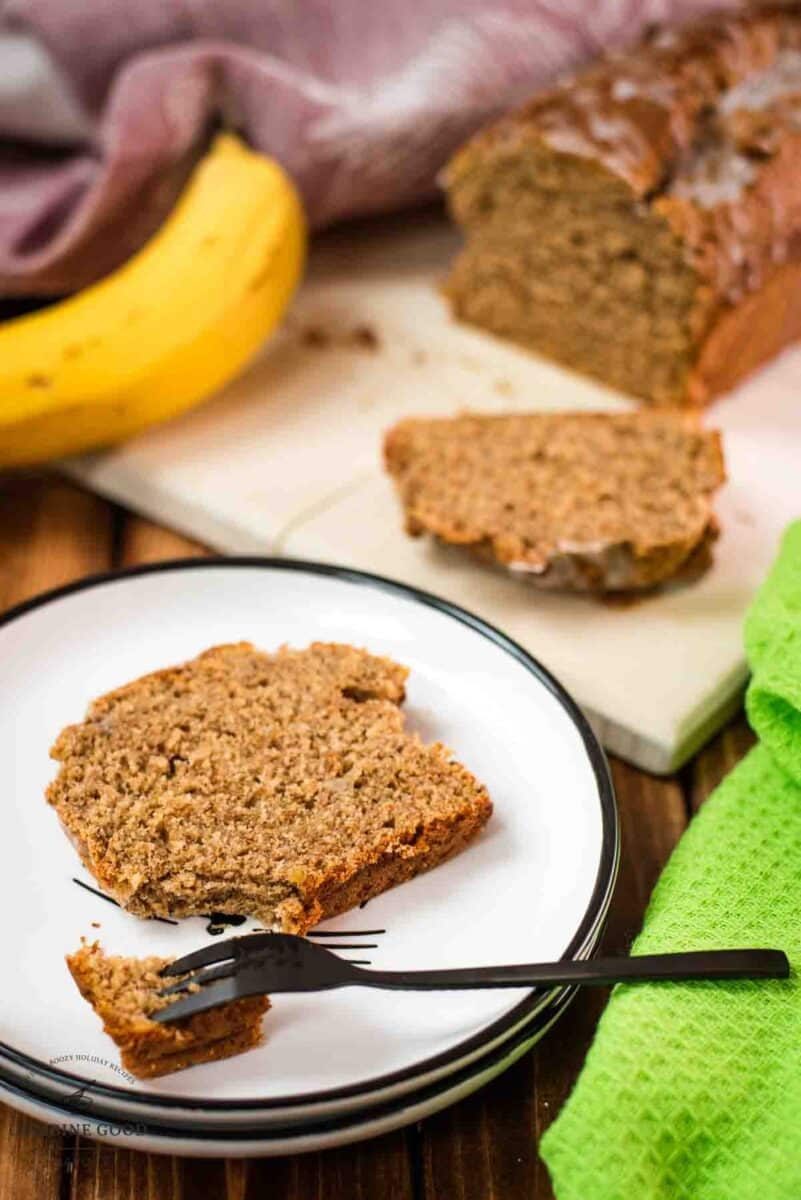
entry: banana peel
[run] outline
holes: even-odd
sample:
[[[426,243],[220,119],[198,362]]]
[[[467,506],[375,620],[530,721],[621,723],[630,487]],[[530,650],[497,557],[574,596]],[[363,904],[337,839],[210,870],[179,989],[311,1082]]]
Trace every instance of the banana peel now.
[[[209,396],[240,370],[278,323],[302,274],[307,239],[302,207],[294,187],[277,163],[249,149],[232,134],[220,134],[193,172],[175,208],[156,235],[120,269],[67,300],[0,325],[0,467],[28,465],[114,443],[172,417]]]

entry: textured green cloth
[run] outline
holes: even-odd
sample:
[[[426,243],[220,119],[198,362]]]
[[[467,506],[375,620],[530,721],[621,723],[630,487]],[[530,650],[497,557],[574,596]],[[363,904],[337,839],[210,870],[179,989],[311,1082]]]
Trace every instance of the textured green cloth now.
[[[656,887],[634,952],[639,953],[710,947],[773,946],[786,949],[795,968],[789,981],[619,986],[613,993],[572,1096],[541,1142],[541,1151],[551,1173],[558,1200],[801,1200],[801,984],[794,972],[801,964],[801,521],[787,530],[777,562],[753,604],[746,623],[746,648],[753,675],[746,710],[761,741],[714,792],[677,846]]]

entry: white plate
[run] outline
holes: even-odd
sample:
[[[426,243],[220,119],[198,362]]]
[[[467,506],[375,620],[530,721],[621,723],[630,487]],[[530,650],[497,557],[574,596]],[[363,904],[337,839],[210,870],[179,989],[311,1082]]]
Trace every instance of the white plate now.
[[[42,796],[54,769],[47,750],[63,724],[80,718],[91,698],[141,673],[182,660],[215,643],[247,638],[269,651],[284,642],[300,647],[316,639],[347,641],[395,658],[411,668],[406,708],[408,722],[430,740],[442,740],[487,784],[496,813],[479,839],[458,858],[330,923],[332,929],[384,928],[372,957],[375,965],[395,969],[544,960],[590,953],[608,906],[617,858],[617,822],[605,762],[589,727],[567,696],[525,652],[474,617],[422,593],[360,573],[288,561],[229,559],[161,564],[64,588],[12,611],[0,625],[0,784],[5,806],[0,872],[5,954],[17,969],[3,984],[0,1080],[24,1071],[66,1095],[82,1079],[114,1111],[170,1112],[225,1123],[344,1112],[396,1096],[457,1069],[518,1031],[548,999],[523,990],[430,994],[396,993],[351,989],[319,996],[280,996],[266,1020],[265,1046],[224,1063],[204,1065],[152,1082],[127,1082],[114,1069],[118,1054],[70,979],[62,958],[85,936],[98,937],[109,953],[177,955],[209,939],[199,917],[173,925],[134,918],[73,883],[73,875],[91,883]]]

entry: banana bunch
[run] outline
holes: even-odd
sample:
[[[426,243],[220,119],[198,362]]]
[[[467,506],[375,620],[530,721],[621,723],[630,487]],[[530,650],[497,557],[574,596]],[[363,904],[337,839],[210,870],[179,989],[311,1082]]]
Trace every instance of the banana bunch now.
[[[0,467],[30,464],[114,443],[198,403],[237,373],[279,321],[301,276],[305,251],[305,228],[301,204],[291,183],[277,163],[247,149],[234,135],[220,134],[192,174],[176,206],[158,233],[120,269],[73,297],[41,311],[0,324]]]

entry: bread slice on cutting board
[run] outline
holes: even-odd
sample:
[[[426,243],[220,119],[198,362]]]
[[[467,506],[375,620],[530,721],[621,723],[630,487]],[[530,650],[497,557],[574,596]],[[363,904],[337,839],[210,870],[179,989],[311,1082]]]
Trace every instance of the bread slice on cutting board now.
[[[385,435],[385,463],[396,484],[405,513],[406,530],[415,537],[426,532],[445,542],[466,546],[527,577],[540,587],[587,591],[622,591],[651,588],[704,558],[719,529],[711,503],[726,474],[719,434],[703,429],[694,413],[676,410],[644,410],[631,413],[560,412],[499,415],[466,414],[447,419],[404,419]]]

